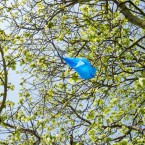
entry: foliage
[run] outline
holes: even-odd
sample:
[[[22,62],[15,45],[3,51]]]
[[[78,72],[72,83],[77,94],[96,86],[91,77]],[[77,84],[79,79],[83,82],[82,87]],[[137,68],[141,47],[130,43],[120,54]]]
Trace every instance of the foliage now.
[[[1,40],[0,51],[1,56],[0,59],[0,84],[3,89],[1,93],[2,102],[0,107],[1,133],[8,132],[7,137],[1,140],[1,144],[7,144],[30,145],[36,144],[47,145],[68,144],[75,145],[110,144],[119,145],[136,144],[141,145],[145,143],[145,76],[144,72],[145,68],[145,37],[144,33],[145,26],[144,22],[145,14],[144,10],[145,2],[136,0],[132,1],[118,0],[103,1],[97,0],[72,0],[68,1],[62,0],[43,0],[39,1],[29,0],[15,0],[11,2],[7,0],[1,0],[0,5],[0,12],[1,10],[0,20],[2,24],[7,23],[7,33],[1,29],[0,42]],[[96,75],[93,79],[87,80],[80,79],[74,71],[68,68],[62,59],[63,55],[73,57],[86,57],[98,71]],[[8,75],[11,69],[17,71],[18,65],[23,69],[20,73],[25,74],[20,84],[21,88],[19,95],[19,102],[17,103],[7,100],[8,94],[7,92],[14,89],[14,86],[8,82]]]

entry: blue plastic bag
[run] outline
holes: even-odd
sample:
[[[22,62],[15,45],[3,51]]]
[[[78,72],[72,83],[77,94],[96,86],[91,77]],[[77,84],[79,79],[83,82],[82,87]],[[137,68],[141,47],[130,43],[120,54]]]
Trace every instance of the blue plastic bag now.
[[[84,58],[71,58],[63,57],[63,59],[66,63],[67,64],[77,72],[81,78],[86,79],[84,80],[90,79],[94,77],[95,77],[95,76],[97,69],[91,66],[90,62],[86,59]]]

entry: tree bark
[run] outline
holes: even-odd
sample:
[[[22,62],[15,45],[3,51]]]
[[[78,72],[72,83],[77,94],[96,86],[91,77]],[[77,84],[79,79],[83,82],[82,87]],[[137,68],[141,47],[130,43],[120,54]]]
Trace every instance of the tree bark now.
[[[117,4],[117,5],[121,11],[121,12],[126,18],[129,22],[135,25],[140,27],[141,28],[145,29],[145,20],[140,18],[137,16],[133,15],[130,11],[126,6],[125,3],[122,3],[116,0],[112,0],[113,2]]]

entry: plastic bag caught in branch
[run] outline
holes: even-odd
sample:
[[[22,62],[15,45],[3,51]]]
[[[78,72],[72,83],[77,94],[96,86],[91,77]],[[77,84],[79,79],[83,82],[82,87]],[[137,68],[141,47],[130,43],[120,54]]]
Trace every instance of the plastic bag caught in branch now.
[[[73,57],[71,58],[63,57],[63,59],[66,63],[67,64],[77,72],[81,78],[86,79],[84,80],[90,79],[94,77],[95,77],[95,76],[97,69],[91,66],[90,62],[85,58],[73,58]]]

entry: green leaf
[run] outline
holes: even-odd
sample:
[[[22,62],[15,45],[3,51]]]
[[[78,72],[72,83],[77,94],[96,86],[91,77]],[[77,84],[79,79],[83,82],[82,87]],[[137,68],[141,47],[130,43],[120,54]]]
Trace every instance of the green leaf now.
[[[139,84],[143,87],[145,87],[145,78],[144,77],[140,77],[142,78],[139,78]]]

